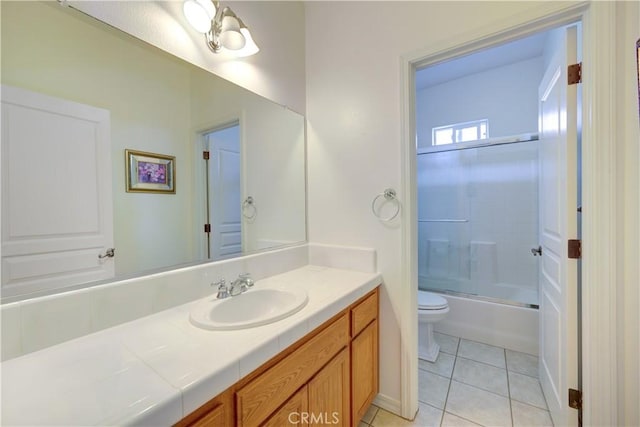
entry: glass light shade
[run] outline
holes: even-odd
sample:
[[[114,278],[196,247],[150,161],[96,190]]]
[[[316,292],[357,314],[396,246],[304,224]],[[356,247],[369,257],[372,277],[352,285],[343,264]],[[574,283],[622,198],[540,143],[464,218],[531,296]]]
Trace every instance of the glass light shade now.
[[[220,42],[224,48],[235,51],[243,48],[246,42],[244,35],[240,31],[240,24],[238,20],[235,16],[227,15],[223,17],[221,25],[221,31],[219,37]]]
[[[242,49],[234,51],[234,55],[238,57],[244,57],[253,55],[259,52],[259,48],[254,41],[248,29],[243,26],[240,30],[241,34],[245,37],[245,45]]]
[[[216,13],[216,8],[211,0],[186,0],[183,4],[183,12],[187,20],[196,31],[203,33],[207,33],[211,28],[211,22]]]

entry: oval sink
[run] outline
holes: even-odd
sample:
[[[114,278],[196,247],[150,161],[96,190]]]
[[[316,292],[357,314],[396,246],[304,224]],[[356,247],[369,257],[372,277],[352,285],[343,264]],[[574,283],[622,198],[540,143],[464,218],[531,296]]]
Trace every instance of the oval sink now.
[[[308,300],[306,291],[297,289],[257,289],[253,288],[240,295],[223,299],[208,299],[195,306],[190,313],[190,321],[196,326],[211,330],[229,330],[249,328],[274,322],[294,314],[305,306]]]

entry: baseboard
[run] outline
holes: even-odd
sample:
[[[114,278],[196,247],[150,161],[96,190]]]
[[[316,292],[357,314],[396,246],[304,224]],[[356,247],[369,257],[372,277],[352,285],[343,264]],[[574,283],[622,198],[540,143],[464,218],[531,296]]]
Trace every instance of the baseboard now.
[[[378,394],[373,400],[373,404],[383,409],[396,415],[400,416],[401,412],[401,403],[399,400],[393,399],[387,396],[382,394]]]

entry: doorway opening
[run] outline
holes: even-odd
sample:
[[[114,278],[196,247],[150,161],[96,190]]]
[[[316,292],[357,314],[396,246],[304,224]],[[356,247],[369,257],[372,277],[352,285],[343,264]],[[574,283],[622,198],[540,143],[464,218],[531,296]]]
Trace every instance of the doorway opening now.
[[[204,234],[206,241],[205,245],[208,259],[219,260],[240,255],[242,251],[242,221],[240,200],[242,187],[240,129],[239,121],[233,121],[202,133],[202,142],[203,158],[205,162],[205,221]]]
[[[567,388],[579,388],[579,264],[566,258],[567,239],[579,239],[580,174],[580,87],[567,85],[567,66],[579,62],[580,23],[573,23],[469,54],[415,68],[415,113],[416,149],[415,172],[417,196],[417,281],[419,290],[444,294],[451,310],[447,318],[433,325],[436,331],[533,355],[539,358],[538,376],[554,423],[558,425],[570,424],[578,415],[566,406]]]

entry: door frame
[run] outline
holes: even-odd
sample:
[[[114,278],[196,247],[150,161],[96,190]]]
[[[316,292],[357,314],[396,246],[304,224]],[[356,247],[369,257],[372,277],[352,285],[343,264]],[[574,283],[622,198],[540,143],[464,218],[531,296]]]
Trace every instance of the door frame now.
[[[616,216],[616,194],[621,178],[616,176],[616,97],[614,89],[616,52],[609,46],[615,46],[615,2],[580,2],[560,5],[550,3],[539,3],[535,9],[489,26],[402,56],[400,60],[401,106],[402,123],[401,134],[401,186],[404,197],[404,219],[402,223],[402,282],[408,284],[403,290],[399,315],[401,338],[401,416],[412,419],[418,410],[417,305],[417,203],[415,125],[415,69],[573,22],[582,21],[581,50],[585,72],[582,81],[582,246],[582,292],[581,296],[582,354],[583,422],[587,425],[617,425],[617,352],[615,307],[616,303],[617,254],[616,235],[619,220]]]
[[[226,115],[218,120],[198,125],[192,129],[191,134],[192,156],[192,174],[193,190],[192,197],[194,209],[194,230],[196,238],[193,241],[194,253],[202,260],[207,260],[212,261],[207,256],[207,239],[202,237],[203,232],[203,227],[206,222],[206,207],[207,201],[201,197],[205,192],[206,188],[205,163],[202,156],[203,146],[204,142],[203,138],[205,134],[228,127],[237,123],[239,127],[239,138],[241,162],[240,167],[241,178],[245,176],[246,166],[246,134],[245,127],[246,119],[244,110],[238,111],[231,111]],[[247,184],[245,179],[241,179],[241,200],[247,192]],[[243,249],[246,244],[243,231],[242,242]]]
[[[221,206],[227,204],[218,199],[216,193],[221,190],[228,191],[220,180],[221,176],[220,161],[219,157],[221,153],[220,149],[212,147],[212,145],[218,145],[208,137],[208,145],[206,137],[233,128],[237,129],[237,139],[233,143],[233,150],[237,149],[238,159],[239,198],[241,199],[243,191],[242,187],[243,183],[242,174],[242,154],[240,137],[240,126],[239,119],[200,134],[203,147],[213,154],[207,162],[208,168],[205,177],[209,179],[205,184],[205,189],[206,211],[208,215],[207,221],[211,226],[211,231],[207,239],[208,251],[209,258],[216,261],[227,258],[235,255],[225,254],[220,254],[221,249],[222,237],[221,231],[224,228],[218,217]],[[240,226],[241,241],[240,242],[240,254],[246,245],[242,236],[244,235],[244,223],[242,220],[242,213],[239,212],[238,222]],[[212,165],[211,161],[215,161],[218,166]],[[215,169],[216,173],[211,173]],[[226,148],[221,151],[227,151]]]

